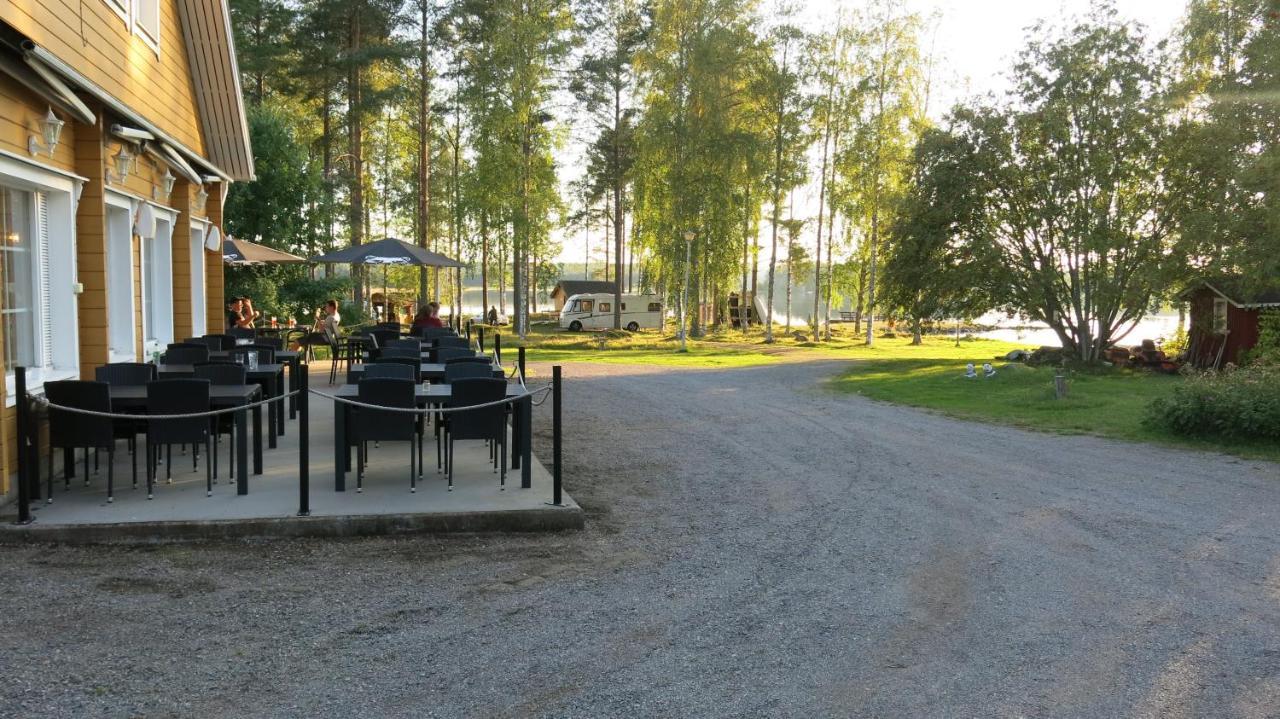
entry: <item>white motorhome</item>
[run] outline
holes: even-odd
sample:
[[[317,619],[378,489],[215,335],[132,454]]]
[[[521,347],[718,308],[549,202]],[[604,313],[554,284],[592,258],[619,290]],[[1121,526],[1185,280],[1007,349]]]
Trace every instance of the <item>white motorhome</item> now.
[[[610,293],[574,294],[567,299],[559,317],[559,327],[573,331],[596,329],[608,329],[613,327],[615,294]],[[660,297],[652,294],[623,294],[620,305],[622,327],[630,331],[645,329],[662,329],[664,310]]]

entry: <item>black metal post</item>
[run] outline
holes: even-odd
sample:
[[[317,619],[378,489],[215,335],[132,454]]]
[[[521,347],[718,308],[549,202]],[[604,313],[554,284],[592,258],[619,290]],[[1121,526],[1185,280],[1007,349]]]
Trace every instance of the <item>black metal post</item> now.
[[[478,337],[479,351],[483,354],[485,347],[484,326],[477,326]]]
[[[18,487],[18,524],[27,524],[32,522],[30,507],[31,498],[30,475],[30,454],[27,447],[28,436],[30,431],[29,422],[25,367],[20,366],[15,368],[15,378],[18,467],[17,477]]]
[[[466,338],[470,343],[471,337],[471,322],[469,319],[466,324]]]
[[[525,358],[525,347],[521,345],[518,349],[518,363],[519,375],[522,381],[526,379],[525,370],[526,363]]]
[[[495,358],[496,362],[501,366],[501,350],[500,333],[495,332],[494,335],[493,343]]]
[[[557,365],[552,368],[553,422],[553,499],[552,504],[558,506],[562,505],[562,405],[561,395],[562,386],[561,367]]]
[[[299,429],[299,507],[298,516],[309,516],[309,380],[308,373],[304,370],[299,377],[297,402],[300,418]]]

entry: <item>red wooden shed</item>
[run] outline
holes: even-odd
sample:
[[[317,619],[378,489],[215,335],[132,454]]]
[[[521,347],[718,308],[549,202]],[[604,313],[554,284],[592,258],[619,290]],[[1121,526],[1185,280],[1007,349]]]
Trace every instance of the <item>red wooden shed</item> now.
[[[1219,368],[1228,363],[1238,363],[1242,353],[1254,347],[1259,339],[1259,321],[1261,312],[1268,310],[1280,310],[1280,285],[1265,287],[1254,287],[1238,278],[1221,278],[1214,280],[1201,280],[1189,287],[1180,296],[1190,304],[1190,319],[1188,359],[1194,366],[1204,368]]]

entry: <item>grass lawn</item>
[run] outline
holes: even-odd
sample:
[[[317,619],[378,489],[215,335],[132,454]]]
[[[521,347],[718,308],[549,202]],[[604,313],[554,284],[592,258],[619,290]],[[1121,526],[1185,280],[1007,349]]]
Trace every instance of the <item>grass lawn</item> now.
[[[1280,460],[1280,448],[1265,442],[1227,442],[1189,439],[1145,427],[1142,422],[1148,403],[1167,394],[1182,378],[1136,370],[1073,372],[1069,374],[1069,396],[1063,400],[1054,399],[1053,386],[1054,369],[994,360],[1020,345],[988,340],[965,340],[958,349],[952,340],[928,337],[922,346],[912,347],[909,339],[877,339],[878,348],[870,350],[844,350],[839,353],[864,357],[833,383],[838,389],[881,400],[932,409],[953,416],[1063,433],[1079,433],[1221,451],[1245,456]],[[995,378],[965,379],[964,366],[968,362],[991,362],[997,370]]]
[[[675,335],[648,331],[616,336],[599,332],[565,332],[552,325],[534,324],[525,343],[527,360],[533,362],[588,362],[655,365],[681,367],[744,367],[781,361],[782,355],[779,350],[764,344],[754,345],[732,342],[729,335],[718,333],[697,340],[689,339],[687,352],[680,352]]]

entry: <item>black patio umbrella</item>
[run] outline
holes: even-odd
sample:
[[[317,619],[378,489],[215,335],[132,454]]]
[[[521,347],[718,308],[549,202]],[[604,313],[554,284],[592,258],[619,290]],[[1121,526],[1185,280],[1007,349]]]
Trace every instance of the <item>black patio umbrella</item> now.
[[[249,241],[228,236],[223,241],[223,255],[224,263],[233,266],[246,266],[266,264],[295,264],[308,262],[304,258]]]
[[[384,266],[384,297],[386,296],[387,282],[386,265],[411,265],[448,268],[462,268],[463,264],[442,254],[431,251],[397,238],[387,238],[378,241],[345,248],[311,258],[314,263],[380,265]]]

